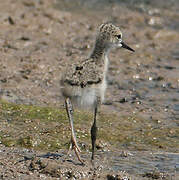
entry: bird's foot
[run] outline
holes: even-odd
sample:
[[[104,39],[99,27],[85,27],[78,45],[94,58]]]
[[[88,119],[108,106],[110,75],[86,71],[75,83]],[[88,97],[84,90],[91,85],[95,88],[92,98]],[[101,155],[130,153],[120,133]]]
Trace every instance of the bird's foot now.
[[[84,161],[81,159],[80,154],[81,151],[77,143],[76,139],[72,137],[71,140],[71,142],[67,155],[69,154],[71,150],[74,150],[77,157],[79,161],[83,164],[84,164]]]

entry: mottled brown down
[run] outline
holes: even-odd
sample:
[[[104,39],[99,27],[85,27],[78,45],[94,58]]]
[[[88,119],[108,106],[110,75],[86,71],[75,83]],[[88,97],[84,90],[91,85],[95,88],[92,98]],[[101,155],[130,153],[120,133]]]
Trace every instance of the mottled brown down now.
[[[79,86],[82,88],[83,88],[89,85],[96,84],[101,82],[103,78],[103,74],[104,64],[102,61],[94,61],[94,59],[90,58],[85,60],[84,61],[69,65],[66,70],[62,79],[62,83],[66,83],[73,86]]]

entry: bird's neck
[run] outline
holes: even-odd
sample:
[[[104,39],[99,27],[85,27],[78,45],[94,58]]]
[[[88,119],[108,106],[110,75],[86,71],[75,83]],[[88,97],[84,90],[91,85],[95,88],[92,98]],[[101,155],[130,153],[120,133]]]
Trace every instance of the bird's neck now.
[[[92,58],[97,61],[104,61],[105,59],[106,58],[107,58],[110,48],[108,47],[107,46],[104,41],[103,41],[99,39],[97,39],[94,46],[92,53],[91,52],[90,58]]]

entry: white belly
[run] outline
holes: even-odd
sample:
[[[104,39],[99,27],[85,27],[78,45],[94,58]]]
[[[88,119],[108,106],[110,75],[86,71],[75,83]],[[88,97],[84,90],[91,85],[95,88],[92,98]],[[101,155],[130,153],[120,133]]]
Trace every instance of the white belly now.
[[[103,80],[103,82],[101,84],[97,85],[94,87],[85,88],[82,90],[81,91],[80,96],[76,96],[76,100],[74,99],[75,97],[73,99],[78,102],[76,102],[78,106],[82,108],[87,108],[88,110],[88,108],[92,109],[96,106],[95,105],[103,102],[105,97],[105,93],[107,86],[106,80]]]
[[[93,109],[98,102],[99,104],[98,100],[100,99],[100,94],[99,87],[101,86],[93,86],[83,88],[76,86],[65,86],[63,87],[62,88],[62,93],[64,97],[69,97],[74,105],[79,108],[86,109]]]
[[[62,88],[63,96],[65,97],[69,97],[74,105],[79,108],[82,109],[94,109],[95,106],[100,103],[104,101],[105,91],[107,86],[106,81],[104,81],[100,84],[88,87],[83,88],[75,86],[68,86],[63,89]]]
[[[98,93],[96,89],[94,88],[87,88],[89,87],[85,88],[81,91],[81,96],[76,97],[78,98],[78,105],[83,108],[83,107],[86,108],[92,108],[96,105],[95,104],[99,103],[97,102],[98,100]]]
[[[107,88],[107,84],[106,79],[104,79],[101,85],[100,90],[101,103],[104,102],[106,89]]]

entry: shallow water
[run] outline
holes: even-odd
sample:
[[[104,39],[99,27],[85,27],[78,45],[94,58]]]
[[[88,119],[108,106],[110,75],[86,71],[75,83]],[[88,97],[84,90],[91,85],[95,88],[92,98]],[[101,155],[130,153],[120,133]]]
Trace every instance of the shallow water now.
[[[179,169],[179,154],[171,153],[164,153],[140,152],[131,152],[131,154],[127,157],[122,157],[114,155],[113,156],[112,163],[113,169],[125,171],[131,174],[138,174],[142,175],[146,173],[148,173],[154,171],[169,173],[174,175]]]

